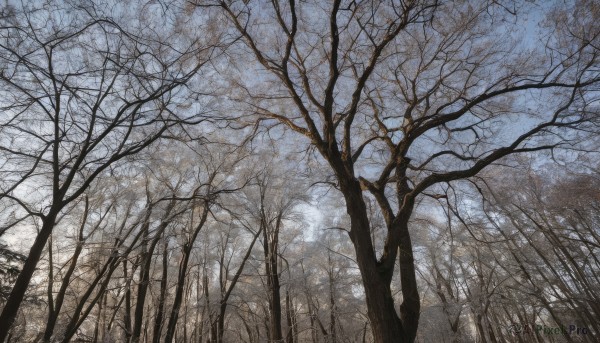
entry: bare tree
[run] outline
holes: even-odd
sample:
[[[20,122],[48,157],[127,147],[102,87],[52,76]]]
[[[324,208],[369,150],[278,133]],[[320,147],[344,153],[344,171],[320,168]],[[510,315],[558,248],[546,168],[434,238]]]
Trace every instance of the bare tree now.
[[[489,222],[494,225],[520,269],[517,273],[524,279],[521,298],[527,298],[528,294],[533,294],[530,301],[543,310],[544,314],[538,316],[541,320],[558,325],[576,324],[590,329],[589,333],[579,338],[590,342],[597,339],[596,334],[599,329],[595,319],[599,310],[599,290],[597,286],[600,265],[594,251],[598,249],[598,234],[590,226],[596,220],[593,213],[598,201],[594,190],[599,186],[596,174],[574,176],[564,173],[560,181],[551,182],[548,173],[538,173],[531,171],[523,176],[513,175],[513,181],[521,186],[518,198],[503,192],[504,186],[500,184],[491,185],[491,189],[486,193],[489,197],[489,207],[485,209]],[[510,304],[518,309],[510,311],[518,315],[508,314],[506,319],[523,327],[532,326],[526,319],[535,316],[524,309],[520,309],[514,304]],[[507,221],[503,224],[490,213],[498,214]],[[514,275],[516,271],[506,271],[510,275]],[[505,263],[498,263],[502,267],[507,268]],[[574,340],[571,336],[567,340]]]
[[[376,342],[411,342],[415,340],[420,315],[420,301],[409,222],[417,200],[425,196],[437,197],[438,186],[477,175],[482,169],[511,154],[555,148],[563,142],[564,130],[584,125],[591,117],[590,107],[594,102],[589,90],[598,82],[597,55],[598,29],[585,30],[590,14],[579,11],[586,19],[557,21],[547,35],[523,45],[509,22],[520,25],[520,12],[532,9],[525,3],[508,5],[501,1],[465,1],[444,3],[432,0],[375,3],[337,0],[325,6],[319,2],[273,1],[268,5],[244,1],[197,1],[199,7],[222,14],[243,37],[238,59],[247,71],[246,52],[251,51],[258,66],[250,70],[262,76],[237,74],[242,92],[239,99],[266,122],[275,122],[305,136],[327,162],[334,174],[351,220],[350,233],[362,277],[370,321]],[[365,199],[367,193],[375,199],[385,220],[387,230],[383,250],[375,250]],[[402,301],[397,313],[391,286],[395,261],[399,260]],[[563,24],[576,25],[575,30]]]
[[[596,341],[597,324],[592,319],[597,311],[597,287],[593,284],[597,278],[597,262],[593,257],[597,235],[590,231],[596,199],[597,178],[595,172],[581,173],[581,166],[574,162],[567,167],[577,169],[578,173],[573,175],[560,168],[542,170],[531,166],[532,160],[525,155],[508,161],[510,166],[497,166],[487,171],[486,176],[471,183],[456,184],[448,188],[446,203],[448,230],[438,223],[428,230],[443,237],[431,240],[430,254],[434,255],[431,267],[434,271],[429,275],[422,270],[423,277],[432,288],[426,301],[430,305],[432,298],[439,298],[433,305],[440,307],[452,329],[453,323],[472,322],[476,340],[491,342],[515,341],[520,342],[542,342],[555,339],[537,328],[541,326],[586,328],[586,334],[570,332],[561,336],[560,341]],[[432,326],[440,323],[428,322],[426,337],[435,337]],[[462,314],[451,311],[453,303],[463,309]]]
[[[181,241],[181,255],[177,277],[176,288],[164,339],[165,342],[172,342],[176,337],[176,329],[185,295],[184,291],[185,285],[189,283],[188,278],[189,266],[196,240],[201,230],[205,228],[210,215],[215,216],[210,207],[223,206],[219,198],[224,194],[237,193],[247,185],[249,178],[244,178],[242,173],[236,178],[230,178],[226,176],[230,170],[234,170],[238,164],[245,160],[246,153],[243,147],[234,147],[233,151],[225,149],[219,153],[214,148],[212,153],[206,148],[195,153],[202,158],[197,163],[203,167],[196,177],[194,192],[189,198],[192,202],[189,225],[178,234]],[[237,282],[256,240],[261,230],[255,233],[247,252],[231,282],[227,286],[227,280],[221,280],[222,295],[218,323],[219,329],[218,342],[222,340],[224,328],[224,317],[228,299]],[[221,258],[225,258],[224,250]],[[182,200],[181,196],[174,198]],[[184,330],[188,326],[184,324]],[[222,264],[221,268],[226,268]]]
[[[262,159],[267,159],[263,168],[258,173],[255,184],[244,191],[245,225],[257,227],[262,233],[261,241],[264,257],[264,273],[266,281],[266,288],[269,311],[264,315],[268,316],[269,326],[269,341],[278,342],[283,340],[282,321],[281,270],[282,259],[280,239],[288,221],[301,222],[301,218],[295,210],[298,205],[308,200],[306,187],[301,184],[300,179],[292,169],[293,164],[282,166],[276,166],[273,160],[261,155]]]
[[[422,341],[543,342],[550,337],[533,329],[532,324],[586,326],[587,335],[560,337],[567,341],[597,341],[600,292],[598,165],[600,6],[589,0],[538,5],[529,1],[491,0],[301,1],[194,0],[130,1],[127,7],[114,0],[70,1],[41,0],[29,3],[10,2],[0,8],[0,237],[0,292],[0,341],[249,342],[407,342]],[[550,161],[565,164],[569,172],[543,172]],[[31,251],[20,253],[15,238]]]
[[[3,116],[0,122],[0,148],[3,176],[0,187],[0,198],[14,213],[14,217],[3,225],[2,231],[27,220],[41,222],[41,228],[0,316],[0,341],[4,340],[19,308],[43,249],[59,215],[67,205],[81,197],[98,176],[119,167],[119,162],[136,154],[164,136],[172,134],[178,124],[202,122],[201,109],[182,110],[180,96],[189,91],[181,87],[192,79],[215,51],[210,38],[178,46],[166,44],[170,30],[154,30],[159,23],[149,24],[140,19],[126,27],[108,14],[101,13],[106,8],[92,4],[83,6],[49,2],[8,6],[1,19],[0,40],[0,78]],[[167,22],[161,25],[175,25]]]

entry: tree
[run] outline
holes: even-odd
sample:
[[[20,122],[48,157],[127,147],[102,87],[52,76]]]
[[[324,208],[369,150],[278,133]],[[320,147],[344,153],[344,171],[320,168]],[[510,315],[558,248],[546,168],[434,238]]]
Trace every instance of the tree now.
[[[523,298],[533,294],[537,307],[542,309],[540,318],[556,325],[575,324],[589,328],[591,333],[582,339],[589,341],[596,339],[595,334],[600,328],[594,319],[600,311],[599,302],[600,293],[597,285],[600,264],[593,251],[598,248],[599,237],[593,223],[597,221],[595,210],[599,201],[594,190],[598,188],[596,173],[573,175],[560,170],[555,172],[563,175],[552,183],[549,173],[537,172],[530,170],[522,175],[513,175],[513,182],[520,184],[520,197],[514,197],[503,191],[504,186],[496,181],[489,184],[489,188],[485,193],[490,204],[485,210],[490,223],[495,226],[520,270],[509,272],[509,275],[520,274],[523,279]],[[534,316],[524,309],[516,309],[518,316],[508,315],[510,321],[524,327],[530,324],[524,319]]]
[[[266,278],[266,288],[269,311],[265,314],[269,321],[269,341],[278,342],[283,340],[281,294],[281,272],[280,267],[282,263],[280,235],[286,226],[286,222],[293,221],[302,221],[295,210],[298,205],[308,200],[306,191],[290,166],[277,166],[269,160],[259,172],[254,187],[248,188],[244,191],[245,208],[247,212],[245,216],[251,221],[247,225],[258,227],[262,234],[262,245],[264,256],[264,274]]]
[[[227,150],[217,153],[214,148],[211,156],[211,150],[205,149],[200,149],[193,151],[203,159],[196,161],[200,166],[195,182],[196,187],[189,198],[192,199],[192,206],[188,227],[184,229],[177,235],[182,242],[181,255],[178,272],[175,294],[167,326],[164,342],[172,342],[175,337],[175,333],[184,296],[184,288],[187,281],[190,260],[199,233],[205,227],[210,214],[215,216],[210,207],[224,206],[219,198],[224,194],[235,193],[244,188],[249,181],[242,173],[236,178],[230,178],[225,175],[247,157],[243,147],[235,147],[234,151]],[[229,261],[226,267],[223,263],[226,253],[226,247],[222,247],[220,263],[221,271],[225,270],[224,276],[220,271],[221,297],[218,318],[211,324],[218,326],[218,331],[213,339],[218,342],[222,341],[224,330],[224,318],[228,300],[237,283],[261,230],[253,233],[253,238],[244,257],[232,279],[228,279]],[[229,231],[226,236],[225,245],[229,242]],[[156,342],[161,337],[155,337]],[[181,200],[181,197],[174,197]]]
[[[204,120],[202,109],[191,107],[180,96],[193,96],[190,90],[181,86],[189,83],[216,50],[208,29],[204,38],[175,45],[167,44],[178,24],[165,15],[164,22],[146,22],[143,17],[130,18],[123,13],[103,13],[109,4],[66,4],[50,1],[4,7],[0,22],[0,78],[3,116],[0,120],[0,151],[2,180],[0,184],[0,200],[15,213],[3,226],[0,232],[24,223],[38,222],[41,228],[0,315],[0,341],[4,341],[24,296],[42,252],[60,213],[71,203],[82,196],[99,175],[109,174],[123,162],[165,136],[174,134],[180,125],[198,123]]]
[[[215,238],[216,252],[210,256],[216,259],[205,263],[215,264],[213,272],[216,276],[214,281],[217,295],[209,296],[210,281],[208,277],[209,269],[205,266],[203,285],[204,289],[204,295],[209,313],[208,317],[210,330],[210,337],[209,341],[212,343],[223,343],[226,330],[225,323],[227,309],[232,297],[234,291],[239,282],[245,267],[250,257],[255,244],[261,234],[262,228],[260,228],[256,231],[250,231],[251,236],[248,240],[247,246],[239,249],[240,239],[240,228],[235,221],[227,223],[218,223]]]
[[[548,31],[539,40],[519,41],[519,31],[510,28],[521,26],[521,10],[540,16],[547,14],[524,3],[509,5],[501,1],[463,1],[446,3],[430,0],[375,3],[337,0],[326,6],[318,2],[274,1],[268,4],[240,1],[197,1],[198,7],[221,14],[241,36],[237,61],[248,71],[247,51],[251,52],[257,67],[251,68],[252,77],[243,72],[235,76],[241,89],[238,99],[263,122],[278,123],[306,137],[331,168],[351,219],[350,233],[362,278],[370,322],[376,342],[414,342],[421,313],[410,224],[418,200],[425,196],[438,197],[439,186],[475,176],[486,167],[511,154],[557,148],[564,142],[566,130],[584,126],[593,116],[594,99],[590,92],[599,80],[597,65],[598,29],[586,30],[586,25],[597,21],[597,11],[584,14],[585,1],[574,3],[583,19],[568,14],[565,20],[550,22]],[[374,197],[384,218],[387,231],[383,248],[376,252],[372,236],[365,197]],[[396,259],[399,263],[402,301],[397,313],[391,286]]]
[[[456,319],[448,306],[454,302],[471,311],[458,316],[469,317],[474,326],[477,340],[499,342],[510,340],[521,342],[544,342],[551,338],[544,332],[536,329],[538,325],[556,327],[573,325],[588,330],[586,334],[570,334],[560,338],[566,341],[595,341],[597,305],[598,289],[595,285],[598,272],[598,264],[592,252],[598,241],[593,229],[597,182],[596,171],[582,173],[579,161],[568,166],[579,171],[574,175],[561,168],[534,168],[535,162],[526,156],[505,161],[509,165],[495,167],[487,171],[485,177],[448,188],[446,203],[448,229],[434,228],[430,231],[447,237],[430,240],[436,244],[430,248],[432,257],[441,261],[432,261],[432,293],[437,293],[440,300],[433,306],[441,306],[451,324]],[[471,195],[463,188],[471,188]],[[547,160],[542,155],[537,160]],[[431,329],[427,334],[436,334]]]
[[[322,1],[171,0],[120,2],[112,0],[72,1],[39,0],[27,3],[10,2],[0,9],[0,304],[0,335],[3,341],[159,342],[164,341],[399,342],[428,341],[542,342],[550,338],[532,325],[587,327],[587,335],[563,337],[567,341],[597,341],[600,291],[598,168],[600,6],[589,0],[537,4],[529,1],[498,0]],[[550,171],[549,163],[565,164],[564,171]],[[32,249],[19,252],[17,238]]]

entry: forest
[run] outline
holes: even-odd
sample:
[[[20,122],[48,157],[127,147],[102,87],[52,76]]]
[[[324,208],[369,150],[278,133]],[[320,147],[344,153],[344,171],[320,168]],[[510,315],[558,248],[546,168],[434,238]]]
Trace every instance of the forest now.
[[[403,343],[600,342],[600,4],[593,0],[43,0],[3,0],[0,9],[0,342],[253,343]]]

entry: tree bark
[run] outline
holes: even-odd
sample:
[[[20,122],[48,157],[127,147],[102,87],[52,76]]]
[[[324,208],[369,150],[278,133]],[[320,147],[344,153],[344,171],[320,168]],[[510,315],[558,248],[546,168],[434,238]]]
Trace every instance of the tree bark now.
[[[400,308],[400,317],[396,311],[391,288],[391,283],[393,272],[393,265],[384,265],[376,260],[375,252],[370,234],[370,227],[367,209],[363,199],[362,194],[358,180],[344,180],[338,177],[346,202],[347,212],[351,220],[351,227],[350,236],[355,249],[357,260],[363,283],[366,298],[368,315],[370,320],[375,342],[380,343],[392,342],[411,343],[415,341],[420,312],[420,301],[416,281],[416,274],[411,240],[408,228],[408,221],[412,207],[410,203],[406,208],[404,216],[401,212],[392,226],[387,229],[399,237],[399,256],[403,302]],[[397,248],[391,248],[392,253],[396,253]]]

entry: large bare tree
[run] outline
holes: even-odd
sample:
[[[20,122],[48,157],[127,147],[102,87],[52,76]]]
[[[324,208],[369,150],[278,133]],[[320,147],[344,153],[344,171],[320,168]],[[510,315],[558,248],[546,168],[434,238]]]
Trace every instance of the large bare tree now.
[[[378,2],[368,1],[272,1],[197,1],[199,9],[221,14],[242,37],[235,59],[244,67],[236,76],[240,91],[236,97],[265,122],[279,123],[307,138],[331,168],[351,219],[350,235],[362,277],[370,321],[376,342],[414,342],[420,314],[420,299],[415,270],[415,258],[409,223],[417,202],[422,196],[440,197],[439,186],[475,176],[483,169],[510,154],[557,148],[563,143],[567,130],[583,126],[590,118],[595,99],[590,90],[599,80],[597,61],[598,32],[596,11],[586,12],[587,1],[568,4],[562,9],[530,6],[527,2],[406,0]],[[381,250],[376,250],[373,239],[365,197],[375,198],[386,225],[385,244]],[[401,305],[396,306],[391,286],[396,260],[400,267]],[[534,23],[536,17],[545,33],[524,39],[525,15]]]

